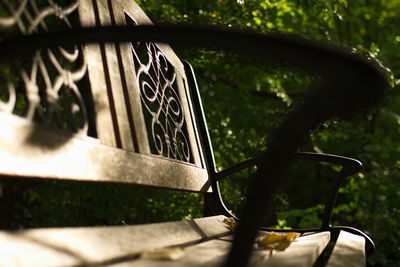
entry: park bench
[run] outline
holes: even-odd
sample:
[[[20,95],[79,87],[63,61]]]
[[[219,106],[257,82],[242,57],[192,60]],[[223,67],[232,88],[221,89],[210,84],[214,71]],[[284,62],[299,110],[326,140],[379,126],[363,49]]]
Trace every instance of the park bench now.
[[[204,194],[208,217],[184,221],[137,225],[29,229],[0,232],[0,267],[33,266],[111,266],[115,267],[136,266],[176,266],[223,265],[229,254],[228,264],[243,266],[251,252],[250,262],[252,266],[311,266],[317,264],[332,266],[365,266],[365,256],[373,250],[373,242],[364,234],[355,228],[330,226],[330,216],[338,189],[345,177],[359,171],[360,163],[352,159],[331,155],[308,153],[292,154],[303,138],[323,120],[373,103],[386,85],[383,76],[370,64],[338,50],[291,37],[267,36],[241,32],[173,26],[153,27],[149,19],[135,2],[130,0],[82,0],[59,6],[48,0],[48,6],[37,6],[34,0],[9,2],[4,5],[9,13],[0,17],[0,27],[4,29],[17,28],[23,37],[2,37],[0,52],[2,66],[16,58],[32,54],[30,68],[17,71],[20,80],[2,77],[1,94],[9,97],[0,101],[0,175],[9,178],[55,179],[102,183],[117,183],[196,192]],[[194,74],[190,64],[181,61],[165,42],[227,49],[233,52],[258,53],[272,63],[283,62],[312,69],[321,69],[321,76],[328,81],[284,120],[263,157],[243,162],[221,172],[216,171],[210,141]],[[255,202],[262,212],[268,204],[259,187],[271,195],[283,168],[295,157],[330,162],[344,166],[333,186],[331,200],[326,206],[322,227],[313,229],[297,229],[301,236],[284,251],[271,252],[251,248],[256,234],[264,234],[270,229],[259,227],[260,217],[254,209]],[[233,216],[225,207],[218,188],[218,180],[238,170],[256,165],[258,167],[235,238],[225,219]],[[184,247],[184,257],[172,261],[140,257],[152,249]],[[53,32],[46,23],[48,17],[71,29]],[[327,261],[324,255],[330,242],[335,245]],[[165,253],[172,258],[182,251],[170,249]],[[269,180],[270,187],[263,177],[266,173],[275,179]]]

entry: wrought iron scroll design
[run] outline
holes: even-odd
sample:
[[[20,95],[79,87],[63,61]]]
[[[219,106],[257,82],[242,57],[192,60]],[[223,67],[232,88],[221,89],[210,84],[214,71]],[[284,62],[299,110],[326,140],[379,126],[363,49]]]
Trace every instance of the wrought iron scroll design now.
[[[132,43],[133,58],[136,74],[136,82],[140,92],[142,107],[149,138],[151,153],[185,162],[193,163],[184,112],[182,102],[177,83],[177,75],[173,66],[155,43]]]
[[[85,76],[87,72],[87,65],[79,47],[60,47],[56,49],[45,49],[36,51],[34,55],[24,56],[6,64],[2,63],[0,67],[1,82],[0,89],[0,111],[11,113],[22,116],[29,120],[58,128],[87,134],[88,126],[87,112],[83,98],[78,88],[78,84]],[[58,29],[67,28],[73,28],[77,17],[78,1],[61,1],[69,4],[58,4],[51,0],[0,0],[0,30],[1,38],[5,38],[10,34],[14,35],[19,34],[26,35]]]

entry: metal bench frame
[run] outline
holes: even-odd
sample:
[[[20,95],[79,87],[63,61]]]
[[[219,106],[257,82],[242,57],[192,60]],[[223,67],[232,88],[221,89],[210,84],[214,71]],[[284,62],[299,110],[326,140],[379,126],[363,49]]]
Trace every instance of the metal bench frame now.
[[[257,165],[257,172],[249,187],[249,193],[244,212],[239,218],[240,223],[227,262],[227,266],[244,266],[248,261],[257,229],[272,230],[262,227],[260,214],[268,208],[270,199],[262,196],[272,196],[280,182],[282,170],[295,158],[322,161],[338,164],[343,167],[332,187],[330,198],[326,205],[321,228],[311,229],[294,229],[300,233],[309,232],[329,231],[337,237],[341,229],[366,238],[366,253],[372,253],[374,246],[372,240],[358,229],[347,227],[332,227],[329,222],[339,189],[346,177],[359,171],[361,164],[358,160],[333,155],[295,152],[305,137],[323,121],[335,116],[352,112],[358,109],[368,107],[378,100],[387,86],[386,78],[378,67],[371,63],[337,48],[296,37],[281,35],[263,35],[255,33],[214,28],[199,28],[190,26],[154,26],[150,25],[118,26],[111,15],[111,26],[101,24],[104,14],[98,13],[93,15],[98,24],[88,24],[83,28],[10,38],[0,42],[0,57],[3,61],[15,55],[34,53],[39,49],[70,45],[81,45],[96,46],[96,52],[103,55],[114,49],[122,49],[125,42],[153,42],[221,49],[244,54],[270,64],[284,64],[301,67],[320,75],[323,81],[319,89],[313,92],[293,111],[286,118],[282,124],[275,132],[263,156],[240,163],[220,172],[216,171],[211,144],[194,73],[189,63],[183,63],[190,95],[188,99],[193,117],[189,122],[189,131],[196,132],[199,154],[204,154],[193,161],[197,167],[202,166],[196,171],[170,161],[163,163],[159,157],[150,159],[162,163],[162,171],[152,170],[148,176],[172,176],[177,169],[188,177],[197,175],[203,177],[203,183],[174,185],[174,180],[167,182],[162,177],[158,180],[141,182],[133,181],[133,183],[169,188],[195,190],[205,192],[208,215],[218,215],[233,216],[225,207],[218,188],[218,181],[228,175],[244,168]],[[0,170],[1,174],[29,177],[49,177],[47,173],[29,173],[30,170],[7,170]],[[114,176],[110,174],[110,181],[127,182],[133,173],[128,171],[125,175],[121,167]],[[90,180],[91,170],[77,178],[72,169],[68,174],[62,174],[52,178]],[[143,163],[152,156],[132,155],[131,159]],[[126,150],[136,151],[143,145],[139,137],[137,144]],[[111,145],[122,150],[125,146],[123,139]],[[93,152],[115,153],[102,148]],[[115,1],[119,4],[125,5],[124,1]],[[137,10],[137,6],[133,4],[131,8]],[[123,176],[120,180],[116,180],[119,175]],[[99,1],[104,4],[111,1]],[[45,133],[39,129],[38,134]],[[90,5],[98,2],[93,1]]]

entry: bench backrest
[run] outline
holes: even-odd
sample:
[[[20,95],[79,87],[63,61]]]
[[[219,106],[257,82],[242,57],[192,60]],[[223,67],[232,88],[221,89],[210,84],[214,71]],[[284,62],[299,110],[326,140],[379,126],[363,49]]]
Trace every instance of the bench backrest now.
[[[0,109],[0,157],[2,161],[0,171],[2,175],[40,178],[65,179],[130,183],[192,191],[209,192],[208,175],[190,99],[188,82],[183,64],[167,44],[133,42],[120,44],[94,44],[81,47],[63,47],[38,51],[33,57],[10,67],[3,67]],[[51,30],[55,27],[72,27],[89,26],[151,24],[150,20],[134,1],[82,0],[59,6],[49,1],[28,0],[17,3],[4,4],[2,12],[8,15],[0,17],[0,26],[5,37],[7,33],[19,31],[23,35]]]

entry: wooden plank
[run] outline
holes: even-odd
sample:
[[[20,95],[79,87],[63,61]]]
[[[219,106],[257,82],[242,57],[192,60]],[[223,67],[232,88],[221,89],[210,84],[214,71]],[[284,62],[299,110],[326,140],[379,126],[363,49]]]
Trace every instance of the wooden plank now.
[[[130,257],[144,250],[174,245],[180,245],[200,241],[206,238],[212,238],[229,233],[223,222],[224,216],[216,216],[185,221],[142,225],[126,226],[92,227],[62,228],[38,229],[12,232],[0,231],[0,244],[3,244],[0,253],[0,267],[27,267],[38,266],[42,267],[59,266],[82,266],[115,260],[126,257]]]
[[[125,87],[126,87],[129,98],[131,109],[130,111],[132,115],[135,132],[137,140],[138,151],[143,154],[150,154],[150,148],[144,118],[142,112],[142,106],[140,98],[140,94],[139,90],[136,86],[136,78],[132,64],[132,58],[133,58],[130,44],[119,44],[119,48],[121,55],[121,64],[123,65],[123,69],[126,81]]]
[[[254,250],[248,266],[265,266],[269,267],[284,266],[302,267],[303,266],[311,267],[322,252],[329,241],[330,237],[330,232],[323,232],[300,237],[293,244],[284,251],[274,251],[271,256],[269,251],[259,250]],[[129,261],[116,264],[107,265],[107,267],[145,267],[160,266],[164,267],[191,266],[223,266],[224,261],[230,248],[231,242],[225,239],[218,239],[205,242],[192,246],[188,247],[184,250],[185,255],[182,259],[175,261],[167,261],[143,259]]]
[[[117,126],[115,130],[119,132],[122,148],[129,151],[135,151],[133,139],[135,140],[133,136],[135,133],[131,131],[130,118],[128,115],[131,111],[127,109],[128,106],[126,102],[130,100],[125,98],[124,91],[124,85],[122,79],[123,71],[120,67],[120,65],[115,44],[107,43],[109,44],[105,44],[105,56],[107,71],[110,77],[111,95],[116,114]],[[110,12],[112,12],[109,7],[107,1],[97,1],[98,10],[100,18],[100,25],[113,25],[113,20],[110,16]],[[95,22],[91,25],[94,26]]]
[[[311,267],[315,262],[326,246],[329,242],[330,238],[330,232],[323,232],[302,236],[300,237],[294,242],[284,251],[274,251],[271,256],[265,254],[269,254],[263,251],[255,251],[255,263],[257,262],[258,266],[297,266],[299,267],[304,266]],[[257,253],[261,254],[257,258]]]
[[[114,147],[116,147],[116,140],[114,132],[113,123],[110,111],[110,104],[107,95],[107,86],[100,45],[95,44],[92,44],[84,46],[84,54],[88,67],[88,71],[96,114],[96,129],[98,137],[102,144]],[[91,1],[85,1],[79,1],[79,11],[81,24],[85,27],[91,26],[95,20],[95,15],[94,8]]]
[[[187,164],[158,157],[144,155],[113,148],[99,144],[98,140],[83,136],[70,135],[40,126],[19,117],[0,112],[0,158],[2,162],[0,166],[0,173],[7,175],[29,177],[57,179],[69,179],[87,181],[96,181],[129,183],[192,191],[199,191],[206,192],[209,188],[207,171]]]
[[[339,235],[334,248],[326,266],[329,267],[343,266],[350,267],[355,267],[366,266],[365,244],[365,240],[363,237],[344,231],[340,231]]]
[[[129,97],[132,117],[134,122],[136,135],[138,142],[138,149],[140,153],[151,155],[150,149],[145,122],[142,112],[142,105],[140,97],[140,91],[136,84],[136,77],[135,70],[132,64],[133,56],[131,50],[131,45],[125,43],[123,44],[119,44],[119,47],[121,55],[121,62],[126,80],[126,84],[125,85],[127,89]],[[123,10],[120,6],[120,1],[112,1],[112,10],[114,18],[116,24],[122,25],[126,24],[125,17]]]

